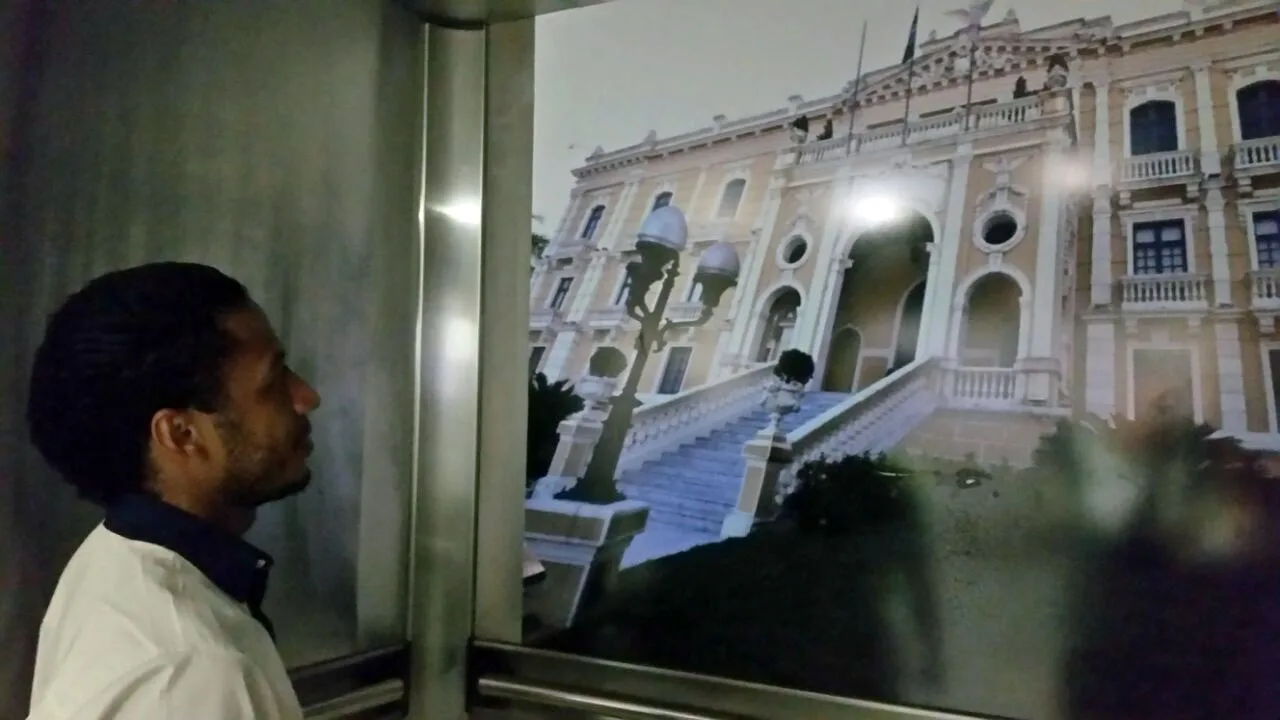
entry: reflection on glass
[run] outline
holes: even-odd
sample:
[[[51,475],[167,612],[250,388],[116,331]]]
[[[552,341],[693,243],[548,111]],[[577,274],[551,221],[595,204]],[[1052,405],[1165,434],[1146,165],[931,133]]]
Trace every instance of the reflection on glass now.
[[[271,318],[295,366],[326,398],[314,416],[313,484],[303,496],[263,508],[249,538],[276,558],[266,605],[289,664],[309,663],[404,639],[408,464],[412,441],[413,329],[413,245],[418,163],[406,149],[417,143],[421,88],[410,68],[420,39],[417,19],[389,4],[323,2],[306,14],[278,5],[242,1],[213,4],[48,5],[21,15],[13,30],[38,73],[5,73],[25,83],[13,99],[15,127],[5,172],[14,169],[3,230],[5,276],[0,303],[5,340],[3,425],[10,430],[0,451],[4,499],[0,501],[0,560],[6,584],[0,591],[0,636],[9,651],[0,663],[0,717],[23,716],[38,623],[63,563],[100,516],[56,482],[21,436],[21,393],[46,314],[69,292],[97,274],[151,260],[187,260],[214,265],[244,282]],[[337,58],[317,66],[317,56]]]
[[[1280,574],[1275,573],[1279,501],[1265,451],[1280,449],[1272,340],[1278,281],[1267,257],[1280,179],[1280,127],[1264,98],[1278,81],[1253,58],[1278,32],[1275,8],[1241,2],[1112,6],[1117,15],[1076,19],[1075,9],[1028,1],[1000,17],[985,0],[953,13],[903,6],[751,4],[752,24],[792,27],[769,72],[722,65],[727,49],[705,41],[723,20],[691,8],[663,21],[674,56],[605,54],[579,38],[646,28],[644,4],[619,3],[540,21],[540,63],[563,68],[538,87],[539,132],[596,147],[585,159],[540,160],[535,211],[549,217],[564,200],[543,190],[573,183],[559,225],[534,228],[545,237],[532,262],[527,548],[547,567],[546,581],[526,593],[529,641],[583,654],[844,695],[1023,718],[1278,717],[1280,692],[1269,677],[1280,658]],[[677,320],[704,316],[698,303],[669,303],[655,280],[666,267],[692,267],[721,246],[742,258],[738,282],[711,306],[712,319],[657,338],[644,310],[659,306]],[[687,240],[660,257],[645,251],[646,226],[673,207],[687,220]],[[850,42],[863,18],[871,17],[865,73],[845,77]],[[646,77],[677,77],[692,62],[710,79],[645,85]],[[828,79],[828,95],[793,95],[800,77]],[[830,61],[814,61],[829,36]]]

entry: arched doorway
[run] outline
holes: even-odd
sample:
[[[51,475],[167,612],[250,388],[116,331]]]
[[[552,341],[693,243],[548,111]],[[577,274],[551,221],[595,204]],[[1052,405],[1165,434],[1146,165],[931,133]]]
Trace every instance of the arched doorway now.
[[[922,319],[928,267],[927,245],[934,240],[932,227],[928,219],[919,213],[909,212],[859,236],[854,241],[848,257],[850,264],[841,281],[830,326],[825,362],[822,372],[824,386],[834,390],[834,383],[843,381],[841,374],[834,366],[841,358],[836,336],[838,330],[847,327],[857,327],[863,376],[879,378],[915,358]]]
[[[897,322],[896,339],[891,369],[897,369],[916,360],[925,294],[925,282],[921,281],[911,288],[906,294],[903,299]]]
[[[770,305],[764,318],[763,325],[754,358],[756,362],[774,362],[779,354],[790,346],[801,301],[800,293],[795,289],[788,287],[778,293]]]
[[[861,334],[855,328],[846,326],[835,333],[831,340],[831,345],[822,385],[823,391],[846,392],[856,392],[858,379],[857,372],[862,343]]]
[[[1021,317],[1021,288],[1013,278],[1003,272],[992,272],[981,277],[970,287],[966,301],[959,348],[960,364],[967,367],[1012,368],[1018,357]]]

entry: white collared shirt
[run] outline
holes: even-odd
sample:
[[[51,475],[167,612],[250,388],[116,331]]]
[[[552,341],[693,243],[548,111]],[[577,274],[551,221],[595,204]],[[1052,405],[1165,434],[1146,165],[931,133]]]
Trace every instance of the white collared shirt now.
[[[302,712],[283,663],[268,632],[245,607],[220,590],[192,564],[173,551],[156,545],[130,540],[99,526],[92,531],[65,568],[40,629],[29,720],[301,720]]]

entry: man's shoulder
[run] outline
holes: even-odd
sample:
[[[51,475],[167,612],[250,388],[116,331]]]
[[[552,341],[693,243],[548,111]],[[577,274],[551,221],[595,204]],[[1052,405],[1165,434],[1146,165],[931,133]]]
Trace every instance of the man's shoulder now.
[[[91,532],[64,570],[41,627],[33,687],[33,704],[93,703],[99,694],[109,695],[122,683],[143,683],[149,679],[206,676],[249,679],[263,673],[272,678],[272,685],[280,685],[284,667],[255,619],[228,597],[220,593],[191,565],[169,550],[125,539],[100,527]]]

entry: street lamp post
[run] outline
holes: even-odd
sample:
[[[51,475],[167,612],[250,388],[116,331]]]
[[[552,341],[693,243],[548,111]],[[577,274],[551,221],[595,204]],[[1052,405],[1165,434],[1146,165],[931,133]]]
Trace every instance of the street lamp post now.
[[[688,230],[684,214],[675,206],[666,206],[653,211],[643,222],[635,243],[639,258],[628,263],[626,270],[630,282],[625,301],[626,314],[640,324],[635,346],[636,353],[623,389],[613,399],[599,439],[584,475],[575,486],[559,494],[557,498],[605,505],[625,498],[616,488],[615,473],[637,404],[636,395],[649,354],[665,348],[669,333],[674,330],[704,325],[710,320],[724,292],[736,285],[740,269],[739,257],[728,242],[715,243],[703,253],[695,271],[694,282],[702,287],[702,308],[698,318],[686,321],[672,321],[664,317],[679,270],[680,255],[686,245]],[[646,300],[650,287],[660,279],[662,283],[654,305],[651,309]]]

